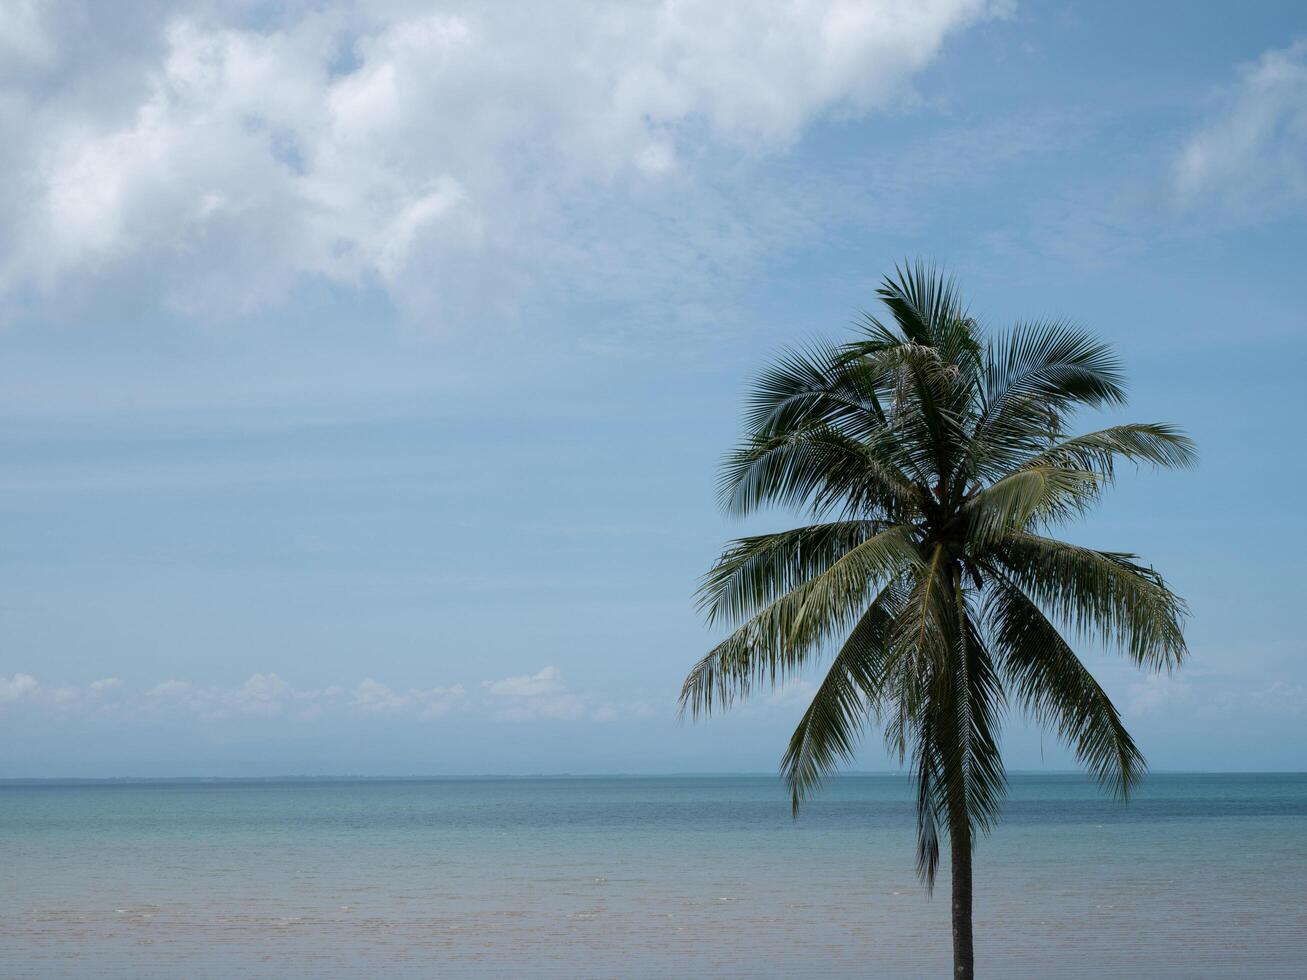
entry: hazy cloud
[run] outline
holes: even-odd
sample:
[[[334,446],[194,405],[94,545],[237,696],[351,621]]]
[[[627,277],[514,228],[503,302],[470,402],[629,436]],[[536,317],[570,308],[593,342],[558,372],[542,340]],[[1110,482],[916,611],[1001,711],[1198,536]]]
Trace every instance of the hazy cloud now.
[[[1189,701],[1192,693],[1189,682],[1177,675],[1169,674],[1150,674],[1128,684],[1126,691],[1126,713],[1137,717],[1156,713]]]
[[[525,675],[513,676],[499,680],[483,682],[483,686],[491,695],[514,697],[535,697],[558,693],[564,690],[561,679],[561,673],[557,667],[547,666],[534,675]]]
[[[433,718],[445,716],[467,693],[462,685],[424,689],[410,688],[402,693],[398,693],[382,683],[369,678],[360,683],[354,692],[350,703],[352,708],[365,713],[403,714],[411,712],[422,718]]]
[[[27,674],[17,673],[10,677],[0,676],[0,702],[14,702],[32,696],[37,692],[39,685],[35,678]]]
[[[1307,686],[1281,679],[1249,678],[1226,675],[1206,675],[1199,673],[1187,679],[1179,675],[1154,674],[1132,682],[1126,688],[1125,710],[1127,714],[1137,718],[1167,714],[1210,719],[1296,715],[1307,712]]]
[[[60,684],[44,684],[31,675],[19,672],[9,677],[0,674],[0,709],[6,706],[34,705],[65,712],[78,708],[102,712],[116,708],[116,698],[124,683],[120,679],[112,677],[96,680],[84,686]]]
[[[1307,38],[1283,48],[1267,51],[1255,62],[1245,67],[1236,85],[1227,93],[1222,109],[1189,138],[1175,163],[1175,184],[1182,203],[1191,206],[1210,204],[1235,215],[1257,216],[1282,206],[1307,202]]]
[[[180,708],[192,713],[201,719],[213,721],[242,716],[258,716],[269,717],[281,714],[292,692],[290,685],[274,673],[265,674],[255,673],[241,686],[233,689],[199,686],[180,680],[168,680],[145,691],[145,707],[149,710]]]
[[[658,713],[655,707],[647,702],[615,702],[570,690],[563,681],[561,672],[556,666],[546,666],[533,675],[519,675],[482,683],[481,688],[491,698],[490,713],[492,718],[501,721],[532,721],[545,719],[575,721],[613,722],[625,719],[652,717]]]
[[[564,684],[559,669],[554,666],[546,666],[534,675],[519,675],[482,683],[482,689],[496,701],[492,708],[492,718],[507,721],[526,721],[542,719],[575,720],[585,717],[593,710],[587,699],[568,690]]]
[[[559,668],[548,666],[533,674],[482,682],[475,697],[461,683],[425,688],[394,688],[374,678],[366,678],[353,687],[334,685],[316,688],[297,688],[275,673],[255,673],[239,686],[225,687],[172,679],[132,692],[119,678],[106,678],[83,685],[46,685],[28,673],[0,676],[0,713],[31,708],[64,715],[111,716],[121,719],[146,718],[179,713],[209,724],[252,718],[285,718],[305,723],[335,717],[429,720],[441,718],[456,710],[504,721],[558,720],[603,722],[649,717],[657,712],[646,702],[612,702],[590,693],[571,691],[563,682]]]

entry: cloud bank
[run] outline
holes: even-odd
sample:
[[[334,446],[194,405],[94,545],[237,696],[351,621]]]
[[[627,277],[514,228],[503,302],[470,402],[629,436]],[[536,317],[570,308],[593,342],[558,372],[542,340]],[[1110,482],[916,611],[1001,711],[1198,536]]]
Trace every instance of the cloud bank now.
[[[557,666],[546,666],[536,673],[484,681],[470,692],[462,683],[426,688],[397,689],[369,676],[353,686],[334,685],[318,688],[297,688],[275,673],[256,673],[235,687],[207,686],[173,678],[138,690],[111,676],[85,685],[47,684],[24,672],[0,676],[0,720],[7,714],[35,710],[59,719],[94,718],[128,721],[185,717],[204,723],[236,722],[255,718],[280,719],[309,723],[327,719],[372,719],[428,721],[457,713],[505,722],[553,720],[607,722],[647,718],[659,713],[654,705],[640,701],[613,702],[596,694],[571,690]]]
[[[535,281],[598,290],[624,270],[647,279],[665,262],[682,270],[732,261],[751,247],[716,222],[710,174],[789,147],[815,120],[834,115],[857,116],[904,102],[912,77],[929,64],[950,36],[1007,6],[990,0],[807,0],[735,4],[704,0],[603,4],[566,0],[548,4],[419,3],[106,5],[89,2],[43,5],[0,3],[0,121],[8,137],[0,159],[11,178],[0,193],[0,292],[44,301],[78,288],[124,293],[186,312],[230,315],[278,302],[306,281],[382,291],[402,308],[458,319],[461,303],[479,310]]]

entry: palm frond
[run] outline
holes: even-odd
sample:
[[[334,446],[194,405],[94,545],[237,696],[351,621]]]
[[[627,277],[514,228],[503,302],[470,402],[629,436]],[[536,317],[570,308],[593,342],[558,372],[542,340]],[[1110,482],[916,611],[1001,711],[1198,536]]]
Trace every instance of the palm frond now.
[[[1188,468],[1197,461],[1193,441],[1174,427],[1162,424],[1133,423],[1115,426],[1063,440],[1042,451],[1028,462],[1028,467],[1045,465],[1077,468],[1093,471],[1109,483],[1113,478],[1117,460],[1148,463],[1160,468]]]
[[[947,764],[962,772],[966,820],[972,831],[988,832],[997,817],[1006,782],[1006,777],[999,747],[1000,718],[1004,700],[1002,685],[961,582],[961,574],[954,577],[954,600],[957,610],[957,654],[954,667],[954,688],[958,702],[957,719],[959,737],[942,749]]]
[[[1123,403],[1125,396],[1121,367],[1111,348],[1075,327],[1056,320],[1022,324],[990,342],[987,350],[976,415],[962,469],[967,479],[997,478],[1061,437],[1069,411],[1075,407]]]
[[[1125,727],[1114,705],[1062,636],[1033,601],[1005,577],[998,577],[990,594],[989,616],[993,623],[994,642],[1002,654],[1001,665],[1016,698],[1037,723],[1054,727],[1058,735],[1069,743],[1083,764],[1096,774],[1100,783],[1124,799],[1145,770],[1145,760]]]
[[[793,813],[797,816],[802,801],[838,765],[852,760],[861,731],[876,712],[886,674],[886,665],[890,652],[888,633],[903,598],[901,581],[893,581],[884,588],[853,629],[836,655],[791,738],[780,766],[791,791]]]
[[[1186,607],[1154,569],[1137,564],[1131,554],[1097,551],[1029,533],[1012,532],[993,545],[988,555],[1021,590],[1083,635],[1094,636],[1124,649],[1138,665],[1167,670],[1181,663],[1187,654],[1183,633]]]
[[[885,423],[885,414],[880,404],[877,374],[861,359],[851,356],[846,348],[815,339],[806,348],[785,350],[755,381],[748,397],[745,415],[746,432],[754,436],[767,437],[818,424],[852,435],[864,434]]]
[[[917,801],[916,809],[917,825],[916,872],[929,893],[933,893],[940,860],[939,835],[940,812],[947,806],[944,802],[944,765],[939,755],[939,738],[936,728],[936,715],[924,711],[916,721],[913,763]]]
[[[886,662],[882,692],[890,709],[884,731],[887,746],[904,762],[909,756],[917,788],[917,871],[923,882],[932,890],[939,862],[939,816],[949,807],[948,790],[952,778],[942,746],[949,730],[948,711],[940,704],[951,681],[955,611],[949,574],[949,560],[943,546],[935,545],[924,563],[917,567],[901,608],[889,627],[890,656]]]
[[[958,293],[955,281],[933,267],[921,262],[896,267],[895,274],[884,279],[876,294],[890,311],[903,336],[911,343],[937,349],[945,359],[965,370],[979,365],[983,350],[978,338],[975,321],[967,313]]]
[[[905,527],[892,527],[854,545],[819,574],[769,603],[718,645],[696,664],[684,683],[681,696],[681,709],[695,716],[711,711],[715,705],[725,707],[736,697],[746,695],[756,682],[775,684],[792,675],[822,643],[840,635],[863,615],[878,587],[914,566],[920,559]]]
[[[886,432],[879,438],[856,440],[828,427],[819,426],[776,435],[751,437],[725,460],[718,486],[719,499],[726,512],[742,516],[766,505],[797,507],[819,512],[840,503],[845,512],[866,515],[876,513],[888,520],[900,519],[919,507],[920,491],[900,470],[894,454],[893,434]]]
[[[1009,400],[1031,398],[1055,406],[1078,404],[1093,406],[1125,403],[1124,375],[1119,361],[1111,347],[1072,325],[1061,321],[1037,321],[1022,324],[993,342],[987,354],[982,397],[984,423],[997,419]]]
[[[1022,469],[990,485],[966,502],[961,509],[961,514],[969,523],[968,541],[977,549],[1013,531],[1023,531],[1033,525],[1060,522],[1083,512],[1096,500],[1100,486],[1100,475],[1087,469],[1069,469],[1050,464],[1041,464]]]
[[[882,521],[850,520],[811,525],[782,532],[740,538],[730,543],[701,584],[698,604],[711,626],[720,621],[737,624],[763,607],[825,571],[836,561],[850,550],[887,527]]]
[[[918,479],[946,479],[967,441],[967,428],[964,422],[970,395],[958,364],[945,356],[938,348],[909,342],[863,355],[875,372],[886,379],[884,399],[890,408],[892,425],[904,458],[911,461],[911,470]]]

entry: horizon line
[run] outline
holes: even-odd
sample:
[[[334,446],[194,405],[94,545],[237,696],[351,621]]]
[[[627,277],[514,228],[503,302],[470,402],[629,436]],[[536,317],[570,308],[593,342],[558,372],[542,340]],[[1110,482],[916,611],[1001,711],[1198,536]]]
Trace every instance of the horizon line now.
[[[26,776],[0,777],[0,786],[41,784],[186,783],[365,782],[430,782],[487,780],[622,779],[725,778],[783,778],[780,774],[763,771],[703,771],[639,772],[602,772],[592,773],[560,771],[535,773],[409,774],[394,775],[336,774],[220,775]],[[1307,769],[1156,769],[1144,776],[1191,775],[1218,776],[1267,775],[1307,775]],[[1091,780],[1095,778],[1092,774],[1076,769],[1016,769],[1008,771],[1010,776],[1076,776]],[[828,781],[854,777],[906,777],[911,774],[905,770],[853,770],[829,775]]]

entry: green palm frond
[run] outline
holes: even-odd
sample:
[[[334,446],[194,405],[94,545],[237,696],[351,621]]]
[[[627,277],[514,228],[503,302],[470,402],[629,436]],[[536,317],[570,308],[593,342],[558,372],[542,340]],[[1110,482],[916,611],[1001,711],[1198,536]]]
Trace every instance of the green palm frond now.
[[[1019,588],[1080,633],[1122,647],[1138,664],[1163,670],[1179,665],[1187,654],[1183,633],[1183,622],[1187,613],[1184,602],[1171,592],[1155,569],[1137,564],[1133,555],[1093,550],[1029,533],[1012,533],[993,545],[989,555]]]
[[[991,344],[987,355],[982,397],[983,417],[987,421],[1001,417],[1004,406],[1015,400],[1034,398],[1058,408],[1072,404],[1094,406],[1125,403],[1124,377],[1119,360],[1109,346],[1070,324],[1059,321],[1038,321],[1020,325]]]
[[[929,891],[933,891],[940,860],[939,831],[941,810],[946,808],[944,786],[944,763],[940,756],[939,748],[941,740],[937,728],[937,714],[923,711],[914,721],[913,738],[913,767],[916,778],[917,843],[916,872]]]
[[[881,696],[881,685],[886,675],[886,662],[891,653],[888,638],[889,631],[903,600],[902,582],[891,582],[879,594],[855,626],[836,655],[791,738],[780,766],[791,791],[793,809],[796,815],[802,801],[835,768],[852,760],[861,732],[876,712]]]
[[[681,693],[682,710],[698,715],[729,704],[735,697],[747,694],[755,682],[775,684],[792,676],[821,644],[858,620],[880,584],[897,577],[920,560],[918,553],[902,527],[891,527],[858,543],[816,575],[767,604],[698,662],[687,678]]]
[[[942,477],[952,472],[958,455],[965,447],[967,435],[965,424],[967,386],[956,363],[946,359],[937,348],[906,342],[863,356],[877,374],[886,377],[885,401],[890,405],[893,419],[892,429],[896,434],[905,458],[910,461],[912,472],[919,475],[927,473]]]
[[[1052,726],[1103,784],[1124,799],[1145,771],[1144,758],[1125,728],[1114,705],[1059,632],[1028,596],[1005,578],[997,578],[990,599],[990,614],[994,623],[995,644],[1002,652],[1002,667],[1015,698],[1038,723]]]
[[[857,440],[825,426],[750,438],[726,459],[718,485],[719,499],[726,512],[741,516],[767,505],[806,507],[818,513],[834,504],[855,502],[864,513],[874,508],[887,517],[907,515],[920,507],[921,491],[898,469],[893,436],[886,432],[880,438]]]
[[[740,538],[731,543],[703,580],[699,593],[699,607],[711,625],[718,622],[738,623],[768,604],[819,575],[853,548],[886,529],[883,521],[851,520],[812,525],[783,532]]]
[[[906,340],[913,344],[938,350],[944,359],[968,375],[982,365],[983,348],[979,338],[977,324],[969,315],[959,296],[954,280],[922,262],[896,267],[894,276],[885,278],[876,293],[889,310]]]
[[[748,398],[745,419],[746,431],[760,437],[776,435],[813,425],[825,425],[852,434],[864,433],[884,424],[885,415],[880,403],[880,379],[877,372],[860,359],[851,357],[845,347],[814,341],[805,348],[784,351],[757,379]]]
[[[1109,483],[1114,477],[1115,464],[1119,460],[1148,463],[1159,468],[1188,468],[1196,463],[1196,454],[1193,442],[1174,427],[1160,424],[1126,424],[1100,430],[1060,441],[1032,458],[1027,466],[1051,465],[1092,470]]]
[[[957,633],[958,651],[953,663],[958,737],[941,747],[950,771],[960,772],[965,811],[971,829],[987,832],[997,818],[1006,781],[999,745],[1000,720],[1005,695],[977,619],[958,574],[954,580],[954,601],[957,607],[958,627]]]
[[[968,478],[993,478],[1011,470],[1040,449],[1061,437],[1069,412],[1076,407],[1124,403],[1125,395],[1120,363],[1110,348],[1081,330],[1061,321],[1041,321],[1018,325],[1014,330],[991,341],[986,352],[986,365],[977,399],[976,414],[964,468]]]
[[[1100,484],[1100,475],[1090,470],[1064,468],[1044,463],[1020,470],[990,485],[966,502],[959,511],[969,524],[968,542],[975,548],[981,548],[1013,531],[1022,531],[1033,525],[1043,525],[1069,519],[1085,511],[1096,500]]]

